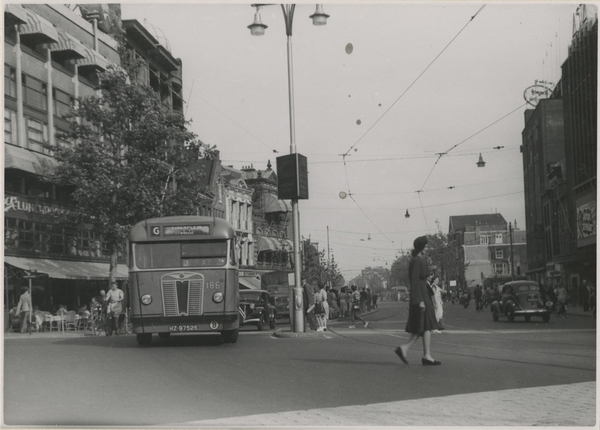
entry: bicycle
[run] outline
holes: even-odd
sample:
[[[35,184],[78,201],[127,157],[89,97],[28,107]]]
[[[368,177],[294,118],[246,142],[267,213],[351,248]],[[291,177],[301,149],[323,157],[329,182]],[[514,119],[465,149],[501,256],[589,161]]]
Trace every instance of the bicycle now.
[[[92,334],[97,337],[103,330],[106,334],[106,323],[105,316],[101,308],[92,310],[92,315],[91,322]]]

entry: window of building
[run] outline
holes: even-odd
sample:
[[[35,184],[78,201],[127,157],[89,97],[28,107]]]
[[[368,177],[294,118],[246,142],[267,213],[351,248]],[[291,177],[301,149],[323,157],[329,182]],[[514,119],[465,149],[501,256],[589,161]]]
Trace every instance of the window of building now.
[[[503,250],[501,249],[496,249],[495,252],[495,258],[498,259],[502,259],[504,258],[503,254]]]
[[[5,95],[13,98],[17,98],[16,91],[16,70],[13,68],[5,65],[4,69],[5,71],[4,86],[4,91]]]
[[[71,109],[74,105],[74,98],[67,93],[53,87],[53,93],[54,115],[62,118],[70,113]]]
[[[43,146],[43,144],[48,142],[48,128],[47,124],[41,122],[31,118],[27,118],[27,136],[29,145],[29,149],[46,154],[50,154],[52,152]]]
[[[485,245],[489,244],[489,236],[487,235],[481,235],[480,238],[480,243],[481,245]]]
[[[493,266],[494,273],[499,275],[506,274],[505,271],[505,267],[506,265],[502,263],[494,263]]]
[[[44,83],[30,76],[24,74],[22,75],[23,83],[22,81],[23,91],[23,102],[32,107],[45,111],[47,110],[47,84]]]
[[[16,112],[9,109],[4,109],[4,139],[5,143],[15,144],[16,145],[18,144],[17,133],[17,129]]]
[[[503,242],[503,234],[501,233],[496,233],[495,236],[495,243],[500,244],[504,243]]]

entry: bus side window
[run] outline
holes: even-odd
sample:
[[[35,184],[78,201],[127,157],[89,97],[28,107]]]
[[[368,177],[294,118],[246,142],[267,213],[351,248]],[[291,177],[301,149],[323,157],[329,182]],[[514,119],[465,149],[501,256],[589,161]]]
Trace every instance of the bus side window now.
[[[237,266],[237,260],[236,255],[238,251],[239,245],[237,238],[235,238],[231,240],[231,245],[230,250],[231,248],[230,257],[230,264],[235,266],[236,264]]]

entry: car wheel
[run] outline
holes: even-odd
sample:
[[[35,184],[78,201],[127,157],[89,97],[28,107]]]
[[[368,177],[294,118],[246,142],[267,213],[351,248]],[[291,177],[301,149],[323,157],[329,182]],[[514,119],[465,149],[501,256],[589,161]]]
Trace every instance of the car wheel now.
[[[529,315],[525,316],[525,320],[526,322],[530,322],[531,321],[531,317],[532,316]]]
[[[546,314],[544,315],[543,316],[543,321],[544,323],[548,323],[550,319],[550,314]]]
[[[138,333],[137,335],[136,333],[136,338],[138,345],[148,345],[151,343],[152,337],[152,333]]]
[[[273,318],[270,322],[269,325],[271,329],[275,329],[276,327],[276,321],[274,316]]]
[[[158,333],[159,338],[163,339],[167,339],[169,338],[171,333],[167,332],[161,332],[163,333]]]
[[[258,332],[259,331],[263,331],[264,327],[263,322],[263,317],[262,315],[257,323]]]

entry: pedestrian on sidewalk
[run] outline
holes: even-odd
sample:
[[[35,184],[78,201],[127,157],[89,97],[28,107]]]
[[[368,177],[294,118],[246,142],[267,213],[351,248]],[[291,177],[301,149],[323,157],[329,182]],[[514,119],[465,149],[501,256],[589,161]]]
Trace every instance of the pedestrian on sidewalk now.
[[[365,311],[367,298],[367,294],[365,288],[366,287],[362,287],[359,295],[360,297],[360,311],[363,312]]]
[[[428,274],[427,264],[424,252],[427,241],[427,236],[422,236],[415,239],[413,245],[412,258],[409,263],[410,298],[409,313],[405,331],[410,334],[408,341],[404,344],[396,348],[395,352],[404,364],[409,364],[406,357],[409,349],[418,338],[422,336],[423,346],[423,350],[422,365],[440,365],[441,363],[433,358],[431,354],[431,331],[439,328],[436,318],[434,306],[428,291],[428,286],[427,282]]]
[[[378,308],[377,302],[378,298],[379,297],[377,293],[374,292],[372,298],[373,296],[373,308]]]
[[[25,333],[30,324],[30,314],[32,310],[32,303],[31,298],[28,287],[24,286],[17,306],[16,313],[19,317],[21,321],[21,327],[20,332]]]
[[[560,283],[555,292],[557,298],[558,304],[558,316],[561,317],[566,318],[567,308],[566,309],[567,297],[567,292],[565,287],[561,284]]]
[[[327,301],[327,294],[323,282],[318,282],[318,288],[315,293],[315,297],[316,309],[315,314],[320,325],[321,330],[318,329],[317,331],[323,331],[327,330],[327,322],[329,311],[329,307]]]
[[[435,317],[438,323],[438,329],[435,329],[431,332],[436,333],[440,333],[444,328],[442,321],[443,319],[443,306],[442,289],[439,285],[439,277],[434,275],[431,285],[431,288],[433,292],[432,300],[434,305],[435,311]]]
[[[357,319],[363,322],[364,327],[367,328],[369,323],[363,320],[360,314],[361,314],[360,301],[361,303],[360,294],[354,284],[351,288],[352,293],[350,314],[351,318],[351,324],[348,328],[355,328],[355,320]],[[364,291],[364,286],[363,289]]]
[[[366,289],[367,297],[367,303],[366,301],[367,307],[367,311],[369,311],[370,313],[372,306],[372,293],[370,288],[368,288]]]
[[[314,297],[313,293],[312,288],[307,282],[306,278],[304,276],[301,282],[302,286],[303,298],[303,308],[305,315],[305,321],[309,323],[309,328],[313,331],[317,330],[318,326],[314,312],[315,306],[314,301]]]
[[[347,313],[346,292],[347,287],[345,286],[340,289],[338,296],[338,298],[339,302],[338,302],[340,313],[339,318],[343,319]]]

